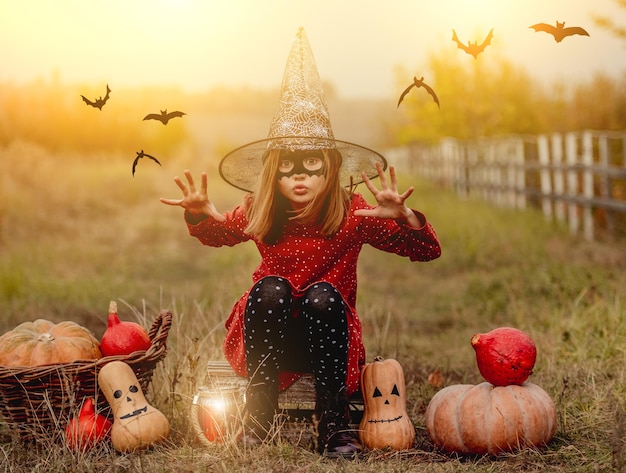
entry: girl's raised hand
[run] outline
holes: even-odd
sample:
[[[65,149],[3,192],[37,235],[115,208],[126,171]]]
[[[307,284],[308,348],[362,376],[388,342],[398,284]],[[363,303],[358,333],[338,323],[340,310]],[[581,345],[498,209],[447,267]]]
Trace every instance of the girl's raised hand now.
[[[382,218],[398,219],[404,221],[411,226],[418,228],[422,226],[414,212],[404,204],[406,200],[413,192],[415,188],[411,187],[401,194],[397,191],[397,181],[394,166],[389,166],[389,173],[390,183],[387,179],[381,163],[375,163],[381,183],[380,191],[371,181],[365,173],[362,173],[362,177],[365,184],[376,200],[377,206],[372,209],[360,209],[355,211],[354,214],[360,216],[368,216]]]
[[[218,221],[226,221],[225,217],[219,213],[213,204],[208,198],[207,191],[207,176],[204,171],[201,175],[201,189],[197,190],[193,179],[189,170],[185,170],[184,173],[187,179],[188,186],[177,176],[173,180],[181,190],[183,194],[183,199],[172,199],[160,198],[161,202],[167,205],[180,206],[193,215],[197,216],[203,214],[211,217]]]

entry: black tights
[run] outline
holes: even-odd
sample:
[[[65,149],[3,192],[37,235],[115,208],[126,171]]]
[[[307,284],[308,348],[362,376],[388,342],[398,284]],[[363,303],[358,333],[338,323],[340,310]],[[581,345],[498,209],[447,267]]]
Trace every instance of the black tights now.
[[[347,373],[348,334],[345,304],[341,296],[331,284],[324,282],[313,284],[300,296],[294,300],[291,286],[285,278],[269,276],[258,281],[251,289],[245,313],[244,332],[248,377],[251,385],[261,385],[276,389],[279,371],[313,372],[316,390],[336,393],[344,387]],[[291,315],[299,309],[299,315],[295,318]]]

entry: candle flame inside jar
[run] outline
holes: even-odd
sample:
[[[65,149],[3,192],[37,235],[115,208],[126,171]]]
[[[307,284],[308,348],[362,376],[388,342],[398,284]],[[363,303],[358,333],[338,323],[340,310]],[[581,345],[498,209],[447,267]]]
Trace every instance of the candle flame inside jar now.
[[[211,398],[206,400],[202,405],[209,408],[213,413],[218,414],[225,414],[227,405],[227,402],[222,398]]]
[[[193,401],[198,407],[196,415],[198,424],[204,435],[210,442],[220,442],[226,439],[229,431],[231,431],[238,413],[239,402],[242,398],[239,390],[232,389],[210,390],[205,387],[201,387],[194,397]]]

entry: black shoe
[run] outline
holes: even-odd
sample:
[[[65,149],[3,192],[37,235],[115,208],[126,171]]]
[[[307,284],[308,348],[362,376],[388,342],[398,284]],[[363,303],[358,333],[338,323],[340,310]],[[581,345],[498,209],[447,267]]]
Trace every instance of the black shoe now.
[[[273,385],[268,386],[263,384],[249,386],[246,393],[246,414],[244,433],[240,440],[247,446],[254,447],[272,439],[273,435],[271,435],[274,419],[278,409],[278,394],[277,387]]]
[[[263,427],[259,426],[253,426],[244,430],[244,433],[240,440],[246,447],[254,448],[259,446],[271,439],[270,432]]]
[[[318,447],[322,455],[333,458],[337,457],[348,458],[356,458],[362,452],[362,448],[356,432],[347,428],[339,429],[337,425],[331,423],[326,425],[326,437],[319,440]]]
[[[322,454],[329,457],[356,457],[362,450],[357,433],[349,427],[350,416],[347,397],[344,387],[339,392],[332,394],[324,391],[316,393],[315,421],[317,428],[316,448],[318,453]]]

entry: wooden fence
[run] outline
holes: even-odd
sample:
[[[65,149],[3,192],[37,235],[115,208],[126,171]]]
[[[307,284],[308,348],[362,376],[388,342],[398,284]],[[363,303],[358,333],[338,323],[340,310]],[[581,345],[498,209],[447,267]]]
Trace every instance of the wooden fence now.
[[[626,237],[626,132],[589,131],[534,136],[513,136],[468,140],[444,139],[438,145],[430,146],[416,144],[386,151],[389,161],[401,168],[455,190],[460,196],[481,198],[499,205],[519,209],[538,206],[548,220],[566,223],[571,233],[592,240],[601,234]]]

